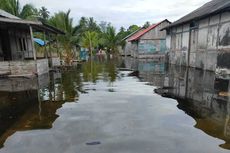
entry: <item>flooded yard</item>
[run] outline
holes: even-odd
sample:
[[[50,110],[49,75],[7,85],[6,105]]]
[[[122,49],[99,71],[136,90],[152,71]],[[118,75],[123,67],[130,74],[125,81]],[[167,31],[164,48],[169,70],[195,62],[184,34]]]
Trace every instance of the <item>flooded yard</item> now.
[[[217,76],[213,73],[194,69],[188,69],[181,67],[167,66],[164,62],[158,61],[135,60],[130,58],[116,60],[88,62],[82,64],[75,68],[61,71],[56,71],[37,79],[19,78],[10,79],[1,78],[0,97],[0,153],[154,153],[198,153],[227,153],[230,149],[230,82],[228,76]]]

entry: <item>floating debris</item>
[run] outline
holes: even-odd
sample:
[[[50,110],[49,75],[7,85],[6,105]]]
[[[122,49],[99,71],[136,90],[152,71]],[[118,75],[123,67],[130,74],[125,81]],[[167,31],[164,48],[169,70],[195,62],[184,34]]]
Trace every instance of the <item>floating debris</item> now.
[[[228,97],[230,97],[230,92],[219,92],[219,96]]]
[[[96,142],[89,142],[85,144],[87,145],[100,145],[102,143],[98,141],[94,141]]]

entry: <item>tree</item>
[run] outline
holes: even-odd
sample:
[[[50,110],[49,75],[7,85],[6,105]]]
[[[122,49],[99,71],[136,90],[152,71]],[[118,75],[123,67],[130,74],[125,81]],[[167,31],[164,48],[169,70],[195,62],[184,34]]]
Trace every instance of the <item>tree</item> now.
[[[19,0],[0,0],[0,9],[2,9],[9,13],[14,15],[20,18],[25,19],[32,19],[36,18],[38,14],[36,14],[36,10],[31,4],[27,4],[21,7],[20,2]]]
[[[88,25],[87,26],[89,31],[93,31],[100,32],[100,28],[97,24],[93,17],[90,17],[88,20]]]
[[[117,43],[122,46],[122,49],[124,47],[126,43],[125,40],[123,40],[128,34],[129,36],[129,31],[126,31],[124,27],[121,27],[117,35],[117,38],[119,42]]]
[[[48,8],[46,8],[43,6],[42,6],[39,11],[39,15],[40,15],[43,21],[47,21],[49,17],[50,12],[46,9]]]
[[[94,31],[86,31],[83,36],[81,41],[81,45],[84,47],[89,49],[91,56],[92,59],[92,53],[93,49],[97,46],[99,41],[98,40],[98,33]]]
[[[113,26],[109,25],[107,28],[106,33],[104,35],[105,42],[108,48],[112,49],[113,53],[116,51],[117,51],[117,43],[118,41],[115,28]]]
[[[131,25],[127,30],[129,33],[130,34],[134,32],[139,29],[140,29],[140,27],[136,25]]]
[[[101,32],[104,33],[106,32],[107,26],[110,24],[105,21],[101,21],[99,25],[100,29]]]
[[[82,37],[86,31],[94,31],[99,33],[101,32],[100,28],[97,24],[93,17],[88,18],[84,17],[81,17],[80,22],[79,20],[79,25],[76,27],[78,27],[78,31],[79,37]]]
[[[143,26],[143,28],[147,28],[151,25],[149,21],[147,21]]]
[[[50,24],[59,29],[60,29],[65,32],[65,35],[59,36],[58,39],[62,46],[64,50],[62,53],[65,59],[65,62],[69,65],[71,61],[74,57],[74,48],[76,47],[78,39],[77,38],[77,27],[73,25],[73,18],[70,17],[70,10],[66,11],[68,12],[62,12],[55,13],[55,14],[49,21]]]

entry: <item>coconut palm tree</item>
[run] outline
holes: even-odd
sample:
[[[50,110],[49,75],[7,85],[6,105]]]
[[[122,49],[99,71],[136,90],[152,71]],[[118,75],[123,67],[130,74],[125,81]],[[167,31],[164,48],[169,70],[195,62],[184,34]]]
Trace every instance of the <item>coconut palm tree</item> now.
[[[50,24],[55,27],[65,32],[65,35],[59,36],[58,39],[63,48],[63,52],[62,53],[65,59],[65,62],[68,64],[70,64],[71,61],[74,57],[74,51],[75,47],[77,44],[78,39],[77,34],[77,27],[73,25],[73,18],[70,17],[70,10],[66,11],[68,12],[62,12],[62,11],[57,13],[49,20],[49,24]]]
[[[36,10],[31,4],[27,4],[21,7],[20,2],[19,0],[0,0],[0,9],[2,9],[20,18],[25,19],[30,19],[34,18],[39,14],[36,14]]]
[[[46,9],[48,8],[46,8],[43,6],[42,6],[39,11],[39,13],[43,21],[47,21],[49,17],[50,12]]]
[[[106,33],[104,33],[104,39],[105,43],[107,46],[108,47],[111,49],[112,49],[113,53],[117,51],[117,48],[118,40],[115,28],[113,26],[109,25],[106,30]]]
[[[97,47],[97,46],[99,42],[98,37],[98,33],[94,31],[86,31],[83,36],[81,41],[81,45],[84,47],[89,49],[91,56],[92,59],[92,52],[95,47]]]
[[[88,20],[88,26],[87,24],[88,30],[93,31],[100,32],[100,28],[97,24],[93,17],[90,17]]]

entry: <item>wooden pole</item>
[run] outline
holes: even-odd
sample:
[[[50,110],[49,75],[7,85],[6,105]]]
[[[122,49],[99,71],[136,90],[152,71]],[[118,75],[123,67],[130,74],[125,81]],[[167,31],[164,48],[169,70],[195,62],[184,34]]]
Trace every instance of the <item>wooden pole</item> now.
[[[50,69],[51,68],[53,67],[53,62],[52,64],[53,59],[52,58],[51,47],[50,43],[51,39],[50,34],[48,34],[49,42],[49,49],[48,53],[49,55],[48,56]]]
[[[43,32],[45,45],[44,44],[45,52],[45,57],[47,60],[48,56],[46,45],[46,32],[45,31]]]
[[[34,60],[37,60],[36,56],[35,45],[34,47],[34,42],[33,37],[34,39],[33,34],[33,30],[31,26],[29,26],[31,39],[31,43],[32,47],[33,55]]]

